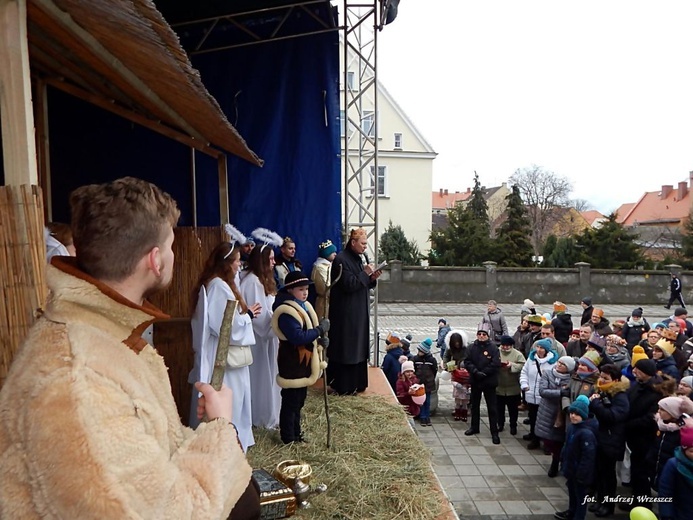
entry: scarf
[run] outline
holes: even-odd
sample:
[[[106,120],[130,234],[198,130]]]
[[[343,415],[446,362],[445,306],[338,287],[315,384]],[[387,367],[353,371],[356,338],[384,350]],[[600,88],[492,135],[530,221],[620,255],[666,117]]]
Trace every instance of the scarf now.
[[[579,372],[581,371],[576,372],[576,375],[581,379],[585,379],[594,376],[598,371],[596,370],[594,370],[590,372]]]
[[[693,462],[685,454],[681,447],[677,447],[675,450],[674,455],[677,460],[677,464],[676,466],[679,473],[685,478],[686,478],[689,484],[693,484]]]
[[[600,392],[607,392],[616,382],[617,381],[613,381],[606,383],[602,384],[600,380],[598,380],[597,383],[597,387]]]
[[[672,432],[679,431],[680,428],[676,421],[667,423],[662,420],[659,413],[656,413],[654,417],[657,423],[659,430],[663,432]]]

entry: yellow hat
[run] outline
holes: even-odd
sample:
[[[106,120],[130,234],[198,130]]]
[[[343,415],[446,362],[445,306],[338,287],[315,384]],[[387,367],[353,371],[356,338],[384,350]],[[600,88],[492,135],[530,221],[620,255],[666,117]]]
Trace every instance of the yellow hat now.
[[[648,359],[648,357],[645,352],[642,346],[634,346],[632,350],[631,365],[631,366],[635,366],[635,363],[639,360],[644,359]]]
[[[673,353],[675,349],[675,345],[665,338],[661,338],[661,339],[657,341],[654,348],[659,348],[663,353],[665,357],[670,357]]]
[[[553,303],[553,308],[554,312],[558,313],[559,312],[565,312],[567,311],[567,307],[563,302],[557,301]]]

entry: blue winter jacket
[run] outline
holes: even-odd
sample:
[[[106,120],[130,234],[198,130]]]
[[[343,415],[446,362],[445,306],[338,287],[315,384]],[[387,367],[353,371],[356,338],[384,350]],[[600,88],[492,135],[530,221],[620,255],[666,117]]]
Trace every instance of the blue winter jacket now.
[[[597,443],[596,439],[598,427],[598,421],[591,416],[588,419],[576,424],[570,424],[568,428],[564,447],[561,456],[562,467],[561,472],[566,478],[576,480],[580,485],[588,486],[592,484],[594,480],[594,471],[596,463],[596,447]]]

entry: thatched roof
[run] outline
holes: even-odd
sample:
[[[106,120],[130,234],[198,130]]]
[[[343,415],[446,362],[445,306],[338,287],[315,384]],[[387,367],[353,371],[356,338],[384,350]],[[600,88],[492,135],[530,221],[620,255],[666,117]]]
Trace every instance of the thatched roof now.
[[[205,88],[198,73],[192,66],[176,35],[150,0],[29,0],[27,5],[30,52],[32,72],[53,81],[64,81],[89,95],[115,103],[149,119],[190,136],[203,144],[211,144],[258,165],[262,163],[226,118],[218,104]]]

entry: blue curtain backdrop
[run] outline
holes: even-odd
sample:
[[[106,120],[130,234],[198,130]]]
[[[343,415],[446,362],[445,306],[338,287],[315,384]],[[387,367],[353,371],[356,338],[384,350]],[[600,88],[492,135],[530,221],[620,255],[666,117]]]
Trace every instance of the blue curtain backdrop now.
[[[334,32],[202,55],[193,58],[193,63],[200,71],[205,84],[218,101],[229,119],[255,152],[266,161],[263,168],[254,167],[239,158],[229,157],[230,185],[230,210],[232,223],[246,233],[259,226],[274,230],[283,236],[290,236],[297,242],[297,254],[307,270],[316,257],[318,244],[328,238],[339,245],[341,233],[339,112],[339,90],[338,33]],[[198,200],[198,217],[201,222],[213,222],[218,214],[218,198],[213,195],[216,172],[197,163],[198,176],[208,189],[201,190]]]
[[[193,57],[193,64],[200,70],[203,82],[219,102],[227,116],[254,151],[266,161],[261,169],[230,155],[228,172],[231,222],[248,236],[255,227],[268,227],[283,236],[290,235],[297,242],[297,254],[308,271],[316,256],[318,244],[329,237],[340,249],[341,224],[339,114],[339,63],[338,32],[332,32]],[[68,196],[73,189],[86,183],[103,182],[127,175],[141,177],[162,187],[178,201],[182,214],[180,225],[192,225],[192,195],[188,148],[162,136],[58,91],[50,91],[49,104],[54,220],[69,222]],[[200,226],[219,226],[219,201],[216,160],[196,152],[198,220]]]

